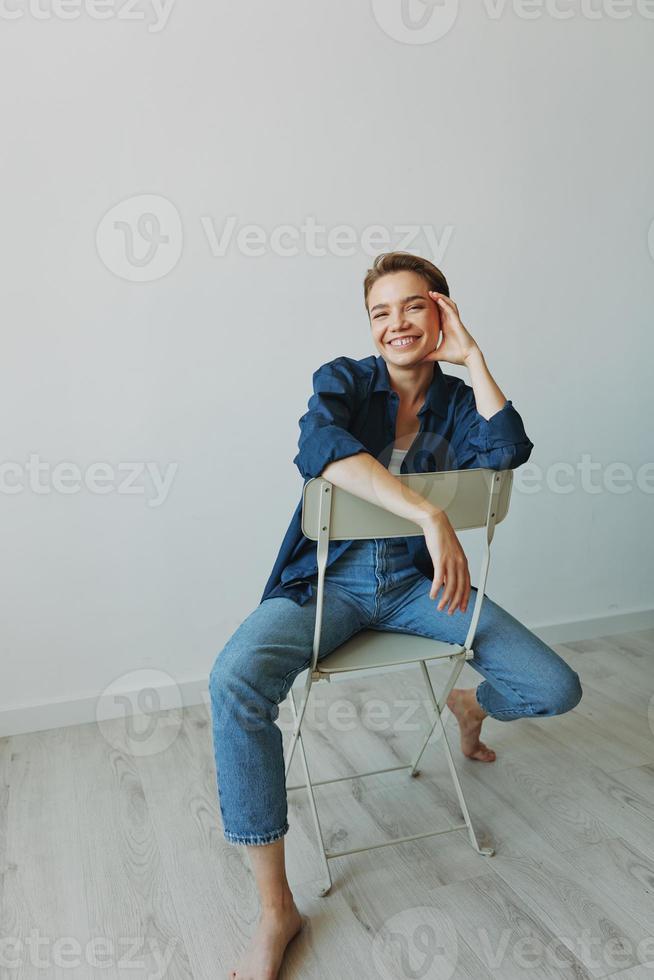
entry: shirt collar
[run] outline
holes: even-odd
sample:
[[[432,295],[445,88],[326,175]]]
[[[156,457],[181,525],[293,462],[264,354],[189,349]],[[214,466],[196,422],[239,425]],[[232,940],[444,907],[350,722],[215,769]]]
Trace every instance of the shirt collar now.
[[[446,379],[438,361],[433,361],[433,379],[429,388],[423,405],[417,414],[418,418],[428,409],[446,419],[448,412],[448,395]],[[392,391],[392,387],[386,362],[381,355],[376,355],[375,359],[376,365],[376,375],[372,391]]]

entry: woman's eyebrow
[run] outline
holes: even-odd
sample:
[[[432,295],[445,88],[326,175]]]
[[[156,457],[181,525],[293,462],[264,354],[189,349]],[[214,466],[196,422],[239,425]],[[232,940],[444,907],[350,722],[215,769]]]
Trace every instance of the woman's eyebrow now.
[[[426,299],[426,297],[421,294],[415,294],[404,298],[404,299],[400,301],[404,304],[416,299]],[[371,313],[380,308],[385,307],[389,305],[388,303],[380,303],[371,308],[370,313]]]

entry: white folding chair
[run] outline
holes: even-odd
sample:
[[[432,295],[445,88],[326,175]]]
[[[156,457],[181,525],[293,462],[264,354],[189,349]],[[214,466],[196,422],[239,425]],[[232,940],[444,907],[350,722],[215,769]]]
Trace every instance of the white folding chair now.
[[[496,852],[492,846],[479,847],[441,718],[448,697],[466,661],[473,657],[473,641],[481,610],[490,559],[490,548],[495,526],[507,515],[513,480],[512,470],[497,471],[483,468],[475,469],[400,475],[399,480],[446,512],[452,526],[459,530],[485,527],[486,540],[472,616],[464,646],[411,635],[363,629],[318,662],[323,610],[325,572],[330,540],[354,540],[422,535],[422,529],[416,524],[335,486],[320,476],[309,480],[303,488],[302,531],[308,539],[317,541],[318,587],[312,663],[307,675],[303,702],[299,711],[292,686],[290,702],[295,722],[287,753],[285,774],[288,790],[307,788],[326,880],[319,895],[327,895],[332,884],[328,860],[358,852],[467,828],[470,843],[481,855],[490,856]],[[307,760],[301,729],[313,681],[330,680],[335,673],[410,663],[419,664],[434,711],[432,723],[413,762],[335,779],[312,781]],[[348,850],[326,851],[313,789],[317,786],[400,769],[409,769],[412,777],[418,775],[418,764],[437,724],[465,823],[439,830],[424,832]],[[440,699],[436,696],[425,661],[446,659],[452,663],[452,669]],[[306,783],[288,786],[288,778],[296,744],[299,748]]]

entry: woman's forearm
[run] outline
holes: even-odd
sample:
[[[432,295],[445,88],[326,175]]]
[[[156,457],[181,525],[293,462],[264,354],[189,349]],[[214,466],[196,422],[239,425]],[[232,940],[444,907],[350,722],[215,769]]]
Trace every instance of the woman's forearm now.
[[[399,516],[412,521],[422,527],[426,521],[441,516],[445,513],[399,480],[370,453],[359,453],[334,461],[326,466],[320,475],[337,486]]]
[[[503,408],[507,400],[505,396],[490,374],[483,355],[480,348],[476,347],[467,357],[464,362],[468,368],[474,393],[477,411],[487,420]]]

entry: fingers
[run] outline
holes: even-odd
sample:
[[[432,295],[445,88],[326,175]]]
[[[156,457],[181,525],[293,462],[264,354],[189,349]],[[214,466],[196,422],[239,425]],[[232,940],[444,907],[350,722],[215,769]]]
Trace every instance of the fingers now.
[[[465,614],[471,590],[471,584],[467,558],[451,526],[446,522],[443,526],[439,523],[434,536],[427,534],[428,545],[433,562],[434,574],[428,597],[434,601],[443,587],[437,606],[439,612],[447,608],[449,603],[448,615],[452,615],[458,608]]]
[[[444,294],[437,291],[429,290],[429,295],[436,301],[434,302],[442,301],[443,305],[448,306],[452,309],[456,311],[458,308],[455,302],[449,297]]]
[[[464,600],[461,606],[461,612],[464,613],[467,611],[471,589],[471,581],[469,569],[466,563],[466,586],[464,596]]]
[[[456,565],[454,561],[447,561],[445,577],[445,588],[438,604],[437,608],[440,612],[453,597],[456,587],[457,582]]]
[[[445,582],[445,588],[437,607],[440,612],[449,605],[447,612],[450,616],[459,608],[462,613],[466,613],[471,587],[471,583],[467,559],[462,555],[446,563]]]
[[[441,561],[436,565],[434,577],[430,591],[430,598],[434,600],[441,586],[444,582],[444,563]]]
[[[464,559],[460,559],[457,563],[457,587],[452,601],[448,610],[448,615],[452,615],[458,607],[464,613],[463,603],[466,592],[468,582],[467,565]]]

